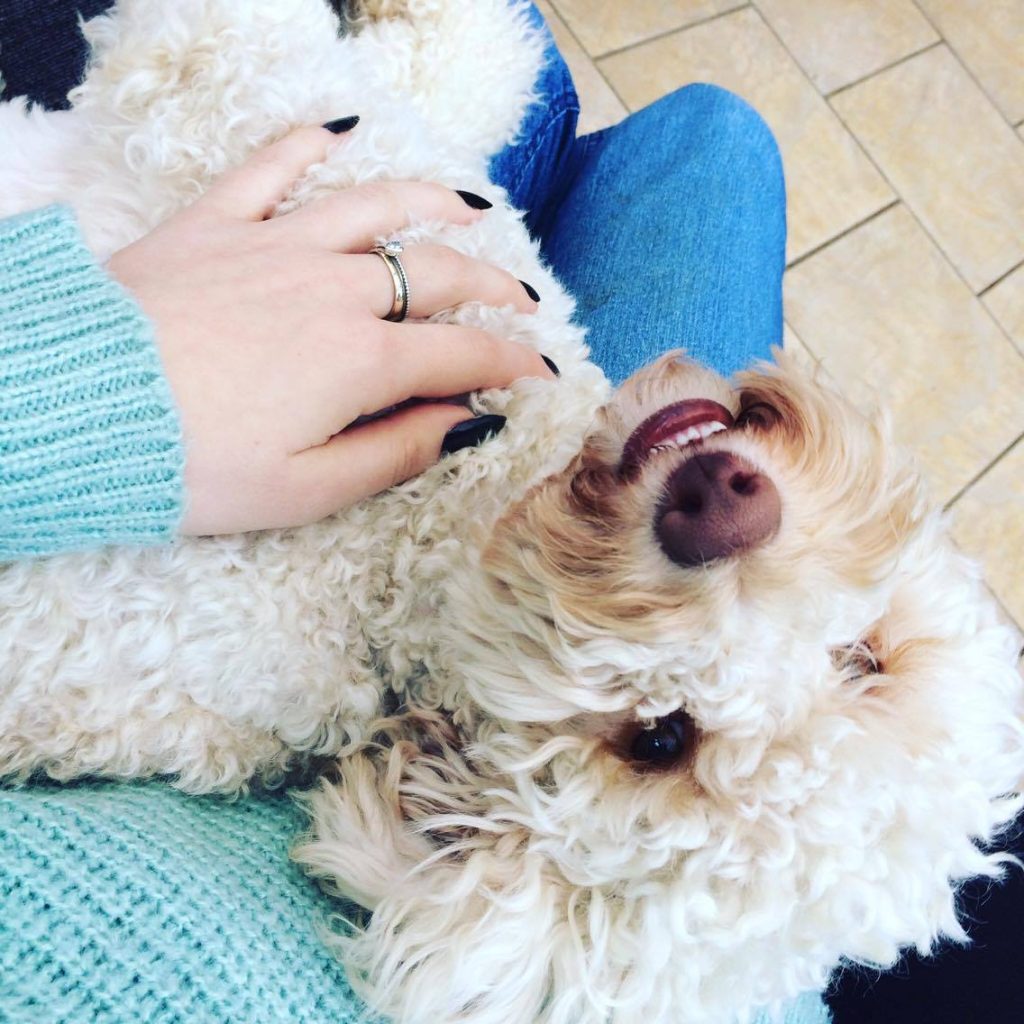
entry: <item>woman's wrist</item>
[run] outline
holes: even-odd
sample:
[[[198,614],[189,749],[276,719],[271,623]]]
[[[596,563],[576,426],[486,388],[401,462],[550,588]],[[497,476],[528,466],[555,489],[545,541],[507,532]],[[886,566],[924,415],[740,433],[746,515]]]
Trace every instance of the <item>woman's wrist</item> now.
[[[128,292],[100,268],[84,245],[72,213],[66,208],[50,207],[0,221],[0,561],[115,543],[147,544],[171,540],[182,517],[184,457],[178,414],[154,343],[152,326]]]

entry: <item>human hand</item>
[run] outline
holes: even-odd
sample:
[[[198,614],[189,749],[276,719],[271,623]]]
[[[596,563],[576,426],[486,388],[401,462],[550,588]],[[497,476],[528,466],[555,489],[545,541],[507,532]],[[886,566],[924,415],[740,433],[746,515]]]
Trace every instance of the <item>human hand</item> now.
[[[352,187],[278,218],[266,219],[296,179],[340,140],[330,130],[314,126],[294,131],[222,178],[198,201],[110,259],[107,269],[134,295],[155,326],[157,344],[179,411],[185,439],[187,505],[181,531],[197,536],[310,523],[420,472],[437,460],[443,447],[480,439],[503,422],[495,416],[446,436],[451,427],[471,419],[465,407],[441,402],[420,403],[344,430],[356,420],[414,398],[437,399],[508,384],[522,376],[552,377],[543,357],[519,344],[457,325],[385,322],[394,298],[394,285],[384,260],[369,251],[377,239],[405,226],[413,218],[469,225],[485,214],[457,192],[430,182],[391,182]],[[514,276],[441,245],[407,245],[402,260],[410,281],[410,316],[421,318],[471,300],[533,312],[537,304]]]

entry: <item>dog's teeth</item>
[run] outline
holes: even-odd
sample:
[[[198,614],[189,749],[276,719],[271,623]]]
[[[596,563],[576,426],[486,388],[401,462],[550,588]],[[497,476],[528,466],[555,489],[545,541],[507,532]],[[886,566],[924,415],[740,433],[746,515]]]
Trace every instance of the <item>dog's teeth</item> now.
[[[707,421],[691,427],[651,447],[651,453],[684,448],[695,441],[704,439],[712,434],[728,429],[725,425],[717,421]]]

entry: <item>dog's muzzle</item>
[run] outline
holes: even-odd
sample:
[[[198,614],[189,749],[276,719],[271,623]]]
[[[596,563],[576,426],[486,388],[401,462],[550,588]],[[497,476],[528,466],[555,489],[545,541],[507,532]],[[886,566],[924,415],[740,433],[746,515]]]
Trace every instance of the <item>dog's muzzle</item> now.
[[[666,555],[681,567],[693,567],[748,551],[767,541],[778,531],[781,515],[780,497],[774,483],[744,459],[726,450],[692,456],[670,476],[666,484],[667,498],[659,505],[655,520],[655,532]]]

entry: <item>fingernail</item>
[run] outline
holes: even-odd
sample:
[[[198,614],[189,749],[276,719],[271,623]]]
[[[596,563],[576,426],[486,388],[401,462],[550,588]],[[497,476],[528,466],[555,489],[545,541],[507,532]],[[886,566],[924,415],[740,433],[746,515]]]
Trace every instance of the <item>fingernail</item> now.
[[[474,446],[501,431],[506,423],[506,417],[498,415],[483,415],[458,424],[451,428],[444,437],[441,448],[441,456],[450,455],[464,448]]]
[[[484,210],[492,208],[493,204],[484,198],[474,193],[462,190],[455,190],[467,205],[476,210]]]
[[[540,301],[540,296],[536,289],[527,282],[520,280],[520,283],[528,295],[533,301],[538,302]]]
[[[359,123],[360,117],[357,115],[340,118],[324,123],[322,127],[335,134],[341,134],[349,131]]]
[[[560,371],[555,362],[545,355],[541,354],[543,360],[556,377],[560,377]]]

